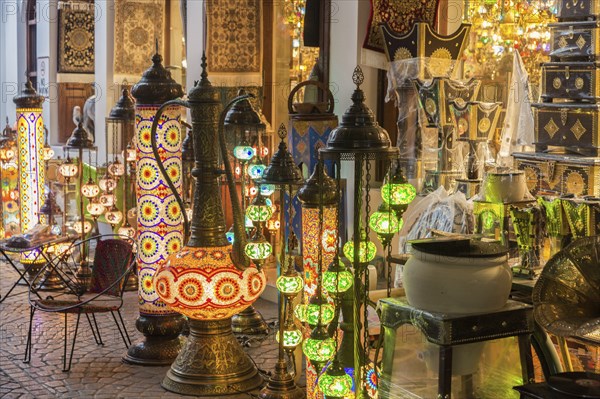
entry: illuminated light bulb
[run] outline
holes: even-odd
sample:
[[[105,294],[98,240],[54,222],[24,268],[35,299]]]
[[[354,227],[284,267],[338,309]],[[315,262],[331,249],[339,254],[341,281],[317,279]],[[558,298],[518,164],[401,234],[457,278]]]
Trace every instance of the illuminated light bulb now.
[[[113,204],[109,210],[105,213],[105,218],[107,222],[114,226],[120,223],[123,219],[123,213]]]
[[[323,275],[323,287],[328,292],[332,294],[342,293],[345,292],[353,286],[353,275],[340,260],[336,263],[334,260],[329,266],[327,271]]]
[[[78,171],[78,165],[72,161],[68,156],[67,158],[59,167],[59,173],[64,177],[68,179],[73,177],[77,175]]]
[[[100,192],[100,188],[90,177],[87,183],[81,186],[81,192],[84,197],[88,198],[92,198],[97,196]]]
[[[304,355],[310,360],[317,362],[327,362],[335,355],[336,343],[327,333],[324,327],[321,325],[315,328],[311,333],[309,338],[304,341],[302,346]]]
[[[112,207],[115,203],[115,195],[113,194],[107,193],[109,194],[104,193],[106,194],[102,194],[99,198],[99,203],[103,205],[107,208]]]
[[[353,380],[351,376],[347,374],[340,364],[336,357],[327,368],[326,372],[319,376],[318,385],[326,399],[335,398],[343,398],[352,392]]]
[[[106,208],[106,207],[98,202],[94,201],[92,201],[87,204],[86,208],[88,212],[91,215],[96,218],[100,216],[105,212]]]

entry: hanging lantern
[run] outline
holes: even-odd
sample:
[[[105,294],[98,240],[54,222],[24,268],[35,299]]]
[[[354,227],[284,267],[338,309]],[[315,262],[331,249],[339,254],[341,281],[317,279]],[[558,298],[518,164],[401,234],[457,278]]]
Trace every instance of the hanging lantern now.
[[[260,194],[265,197],[267,197],[273,194],[275,190],[275,185],[271,184],[261,184],[260,187]]]
[[[328,325],[334,319],[335,315],[335,309],[333,305],[329,303],[324,299],[320,293],[318,293],[312,297],[309,302],[306,306],[303,317],[305,322],[312,326],[319,325],[317,324]]]
[[[131,141],[127,145],[125,152],[126,162],[131,163],[135,163],[136,161],[136,150]]]
[[[115,161],[110,164],[109,165],[107,169],[108,173],[112,176],[119,177],[123,176],[125,172],[125,167],[123,163],[121,163],[117,158]]]
[[[98,202],[97,203],[94,199],[87,204],[86,209],[91,216],[96,219],[104,213],[106,209],[106,207]]]
[[[48,161],[54,157],[55,153],[53,149],[48,145],[45,145],[43,148],[43,159],[44,161]]]
[[[252,202],[246,209],[246,216],[253,222],[258,222],[260,223],[265,222],[271,218],[273,211],[271,207],[265,202],[265,197],[261,195],[257,195]]]
[[[309,338],[304,341],[302,346],[303,352],[308,359],[315,362],[322,363],[329,361],[335,353],[336,345],[335,341],[328,335],[324,326],[320,325],[314,328]]]
[[[122,236],[125,236],[131,238],[135,238],[135,233],[136,233],[135,229],[131,226],[127,220],[125,220],[125,223],[119,228],[117,233]]]
[[[283,294],[289,297],[292,297],[299,293],[303,288],[304,284],[304,281],[300,274],[291,268],[289,266],[285,274],[278,277],[276,281],[276,286],[279,291]]]
[[[260,158],[255,162],[251,163],[248,168],[248,176],[253,180],[257,180],[261,178],[263,174],[266,167],[263,163],[260,159]]]
[[[98,180],[98,184],[101,190],[106,193],[111,192],[116,188],[117,184],[117,183],[113,178],[108,175],[108,173],[106,173]]]
[[[4,162],[8,162],[12,160],[15,156],[15,152],[13,148],[11,147],[1,147],[0,150],[0,161]]]
[[[303,334],[301,330],[296,326],[292,319],[286,321],[283,332],[283,345],[284,349],[289,351],[295,349],[302,342]],[[280,340],[279,334],[276,334],[276,340],[279,344]]]
[[[391,168],[388,174],[384,180],[384,183],[381,188],[381,192],[382,198],[385,203],[389,204],[392,209],[396,211],[397,218],[400,219],[407,207],[416,197],[416,189],[406,179],[402,172],[400,162],[396,162],[396,167]]]
[[[244,138],[240,144],[234,147],[233,153],[235,158],[240,161],[248,161],[252,159],[256,155],[254,149],[250,146],[248,144],[246,140]]]
[[[73,229],[78,235],[87,234],[92,230],[93,227],[92,225],[89,221],[85,220],[84,220],[82,224],[81,219],[79,219],[73,223]]]
[[[375,258],[377,250],[375,244],[371,241],[367,239],[365,229],[361,229],[360,237],[358,261],[363,264],[371,261]],[[353,262],[355,253],[355,247],[354,240],[350,240],[344,244],[343,248],[343,252],[346,258]]]
[[[341,261],[335,262],[335,259],[329,266],[327,270],[323,275],[323,288],[331,294],[337,294],[345,292],[353,286],[353,275]]]
[[[371,214],[369,218],[369,226],[377,235],[379,239],[386,248],[390,243],[394,235],[401,230],[403,223],[403,219],[398,219],[396,211],[393,210],[390,205],[385,202],[382,202],[377,211]]]
[[[272,246],[264,237],[260,228],[258,228],[254,235],[246,245],[244,250],[246,255],[256,263],[259,268],[264,262],[272,253]]]
[[[116,202],[116,198],[114,194],[110,193],[104,193],[106,194],[102,194],[99,198],[99,203],[108,208],[112,207],[115,203]]]
[[[97,196],[100,192],[100,187],[96,184],[94,182],[91,177],[87,180],[89,181],[81,187],[81,192],[84,197],[88,198],[92,198]]]
[[[117,209],[115,205],[111,205],[113,206],[105,213],[105,217],[106,221],[114,227],[115,226],[119,224],[123,219],[123,213],[119,210]]]
[[[337,359],[334,359],[331,364],[327,367],[326,372],[319,376],[318,385],[326,399],[340,399],[351,393],[353,385],[353,380],[351,376],[346,373]]]
[[[70,157],[67,157],[65,161],[59,165],[59,173],[68,180],[74,177],[78,174],[79,170],[78,165],[76,162],[72,161]]]

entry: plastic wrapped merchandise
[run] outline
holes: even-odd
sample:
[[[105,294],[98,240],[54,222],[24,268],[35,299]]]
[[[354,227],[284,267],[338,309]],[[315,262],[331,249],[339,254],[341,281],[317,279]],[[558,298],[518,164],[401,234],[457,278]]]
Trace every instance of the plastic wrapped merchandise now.
[[[464,194],[460,192],[449,194],[443,187],[439,188],[425,197],[417,197],[409,206],[403,216],[404,225],[399,234],[399,253],[409,253],[408,241],[418,239],[432,237],[433,231],[462,234],[472,234],[474,230],[473,203],[467,200]],[[402,287],[402,267],[397,267],[394,287]]]

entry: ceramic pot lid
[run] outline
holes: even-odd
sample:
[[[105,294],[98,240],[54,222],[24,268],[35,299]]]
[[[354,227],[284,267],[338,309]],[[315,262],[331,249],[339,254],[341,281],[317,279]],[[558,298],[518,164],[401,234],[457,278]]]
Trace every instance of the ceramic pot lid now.
[[[507,254],[507,250],[500,244],[493,242],[483,242],[479,240],[472,239],[465,236],[459,237],[443,237],[415,240],[409,241],[413,248],[423,253],[453,257],[486,258],[492,258],[502,256]]]

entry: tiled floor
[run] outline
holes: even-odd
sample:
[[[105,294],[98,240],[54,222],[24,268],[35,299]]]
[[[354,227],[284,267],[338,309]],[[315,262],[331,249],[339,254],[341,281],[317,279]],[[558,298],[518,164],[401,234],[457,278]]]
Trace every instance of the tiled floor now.
[[[121,359],[126,349],[109,315],[100,315],[98,319],[105,344],[101,346],[96,345],[86,321],[82,319],[75,349],[71,372],[62,372],[63,336],[63,318],[59,315],[49,315],[38,311],[34,317],[33,348],[30,365],[22,362],[27,333],[29,308],[25,286],[19,286],[0,306],[0,398],[138,398],[174,398],[180,396],[164,390],[159,384],[169,367],[146,367],[124,364]],[[260,340],[253,340],[247,351],[262,370],[271,371],[277,357],[276,345],[272,335]],[[135,321],[138,313],[137,292],[126,292],[123,315],[133,342],[142,337],[135,327]],[[18,275],[5,263],[0,263],[0,294],[5,294]],[[275,321],[276,305],[260,299],[256,305],[267,321]],[[232,399],[253,397],[247,393],[226,397]],[[76,317],[69,317],[73,323]]]

